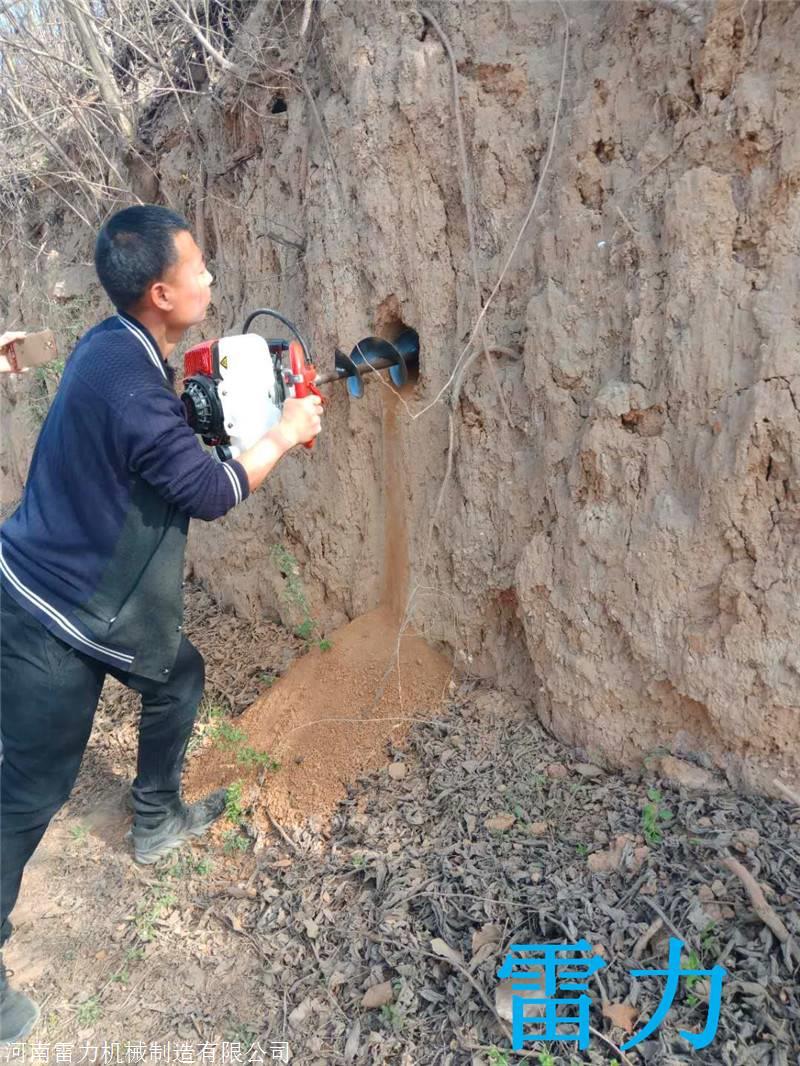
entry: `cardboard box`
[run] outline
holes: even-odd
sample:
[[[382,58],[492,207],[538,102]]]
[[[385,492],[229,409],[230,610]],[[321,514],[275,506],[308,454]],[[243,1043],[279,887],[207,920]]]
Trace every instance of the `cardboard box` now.
[[[17,371],[46,364],[58,356],[54,333],[50,330],[44,330],[39,332],[27,334],[24,338],[13,341],[3,352],[8,358],[12,368]]]

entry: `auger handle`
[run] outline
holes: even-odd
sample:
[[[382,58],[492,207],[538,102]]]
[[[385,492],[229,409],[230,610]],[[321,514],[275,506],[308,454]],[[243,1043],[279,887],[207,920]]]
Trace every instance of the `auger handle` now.
[[[312,364],[306,362],[302,345],[297,341],[291,341],[289,345],[289,364],[293,389],[295,398],[304,398],[311,394],[318,396],[324,404],[325,399],[316,386],[317,371]],[[302,445],[307,449],[311,450],[316,442],[312,439]]]

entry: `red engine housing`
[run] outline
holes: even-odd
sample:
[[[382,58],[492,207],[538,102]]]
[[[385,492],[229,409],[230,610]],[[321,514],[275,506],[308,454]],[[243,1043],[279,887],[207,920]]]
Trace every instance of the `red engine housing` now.
[[[213,378],[219,378],[219,361],[218,338],[208,341],[204,341],[187,350],[184,356],[184,378],[186,379],[196,374],[204,374]]]

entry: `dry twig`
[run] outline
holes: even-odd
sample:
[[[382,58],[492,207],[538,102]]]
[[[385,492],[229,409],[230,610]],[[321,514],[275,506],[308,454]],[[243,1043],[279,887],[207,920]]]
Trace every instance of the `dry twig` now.
[[[752,903],[753,908],[760,919],[774,934],[781,943],[789,945],[789,950],[800,963],[800,949],[793,941],[787,928],[779,916],[769,904],[761,887],[744,865],[728,854],[721,859],[722,864],[731,872],[737,876],[742,883]]]

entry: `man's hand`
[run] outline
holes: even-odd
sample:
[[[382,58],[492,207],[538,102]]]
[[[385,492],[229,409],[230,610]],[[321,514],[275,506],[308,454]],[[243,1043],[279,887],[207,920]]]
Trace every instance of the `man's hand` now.
[[[298,445],[314,439],[321,430],[322,402],[319,397],[313,395],[299,399],[289,399],[284,402],[282,420],[237,459],[246,471],[251,492],[256,490],[285,453]]]
[[[323,407],[322,401],[316,394],[300,399],[287,399],[284,404],[282,417],[278,425],[278,429],[285,438],[290,447],[308,442],[314,439],[321,431],[321,418]]]
[[[13,342],[26,336],[26,332],[14,331],[8,331],[0,335],[0,373],[10,372],[14,372],[14,368],[11,363],[5,350]],[[21,373],[28,369],[24,367]]]

